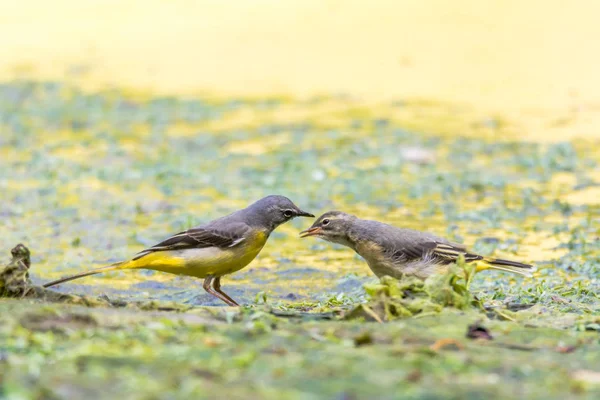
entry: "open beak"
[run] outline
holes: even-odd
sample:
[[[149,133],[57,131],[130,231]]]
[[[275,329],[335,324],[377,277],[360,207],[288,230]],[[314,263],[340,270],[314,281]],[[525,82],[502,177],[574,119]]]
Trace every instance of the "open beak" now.
[[[320,227],[312,227],[308,229],[301,232],[300,233],[300,237],[303,238],[307,237],[312,236],[318,235],[322,230],[322,228]]]
[[[297,216],[306,217],[310,217],[314,218],[315,216],[312,214],[299,209],[297,211]]]

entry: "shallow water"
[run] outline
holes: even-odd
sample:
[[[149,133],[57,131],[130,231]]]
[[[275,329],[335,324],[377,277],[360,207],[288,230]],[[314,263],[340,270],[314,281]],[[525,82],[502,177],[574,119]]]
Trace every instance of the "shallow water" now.
[[[7,393],[97,394],[102,382],[119,381],[113,392],[142,396],[155,390],[161,393],[199,393],[208,386],[232,395],[248,390],[258,397],[379,394],[373,387],[393,389],[406,384],[413,395],[438,394],[464,384],[458,393],[475,398],[484,393],[512,394],[520,384],[531,397],[547,395],[543,382],[560,394],[590,394],[599,387],[592,373],[598,364],[597,316],[600,311],[600,211],[597,198],[600,176],[598,140],[576,140],[544,145],[522,139],[511,124],[481,121],[467,113],[457,115],[443,103],[394,103],[373,105],[342,97],[326,97],[305,101],[280,98],[193,98],[152,96],[118,90],[91,93],[62,82],[11,81],[0,85],[0,191],[2,199],[0,234],[6,257],[13,245],[22,242],[32,251],[32,279],[37,283],[122,260],[176,232],[236,210],[267,194],[284,194],[315,215],[335,208],[400,226],[429,231],[465,243],[480,253],[534,263],[539,269],[532,280],[489,271],[476,275],[471,291],[487,306],[536,305],[527,311],[504,314],[508,321],[490,320],[476,310],[461,314],[454,310],[386,325],[356,322],[312,322],[298,325],[251,309],[237,315],[220,308],[191,310],[207,317],[198,323],[186,314],[161,314],[160,320],[142,312],[84,309],[4,300],[0,302],[4,365]],[[223,281],[223,289],[242,304],[266,303],[277,309],[332,310],[366,300],[363,284],[376,281],[363,261],[346,248],[296,236],[312,222],[303,218],[278,228],[254,263]],[[199,280],[149,271],[128,271],[94,276],[59,286],[61,292],[106,296],[127,301],[160,300],[196,306],[223,306],[203,291]],[[465,342],[466,325],[482,318],[499,338],[533,346],[534,350],[494,349]],[[26,323],[29,312],[52,316],[90,313],[94,322],[58,323],[59,333]],[[430,350],[436,340],[449,337],[461,341],[458,350]],[[41,367],[52,362],[67,370],[58,387],[53,384],[56,374]],[[353,338],[365,331],[374,338],[374,346],[357,347]],[[165,364],[170,370],[195,371],[194,379],[164,372]],[[34,388],[23,385],[32,375],[41,379]],[[562,346],[575,346],[572,352],[554,351]],[[242,322],[224,325],[232,314]],[[367,355],[374,365],[366,369],[363,363]],[[29,369],[25,375],[17,371],[25,364]],[[326,384],[322,376],[335,377]]]

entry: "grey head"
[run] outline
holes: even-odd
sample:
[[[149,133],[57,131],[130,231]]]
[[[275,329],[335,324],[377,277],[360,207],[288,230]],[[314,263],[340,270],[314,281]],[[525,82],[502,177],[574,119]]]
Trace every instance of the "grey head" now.
[[[280,225],[291,220],[296,217],[314,217],[314,215],[302,210],[297,206],[287,197],[279,195],[270,195],[255,202],[242,211],[246,217],[246,222],[250,225],[265,228],[271,232]]]
[[[300,234],[302,238],[312,236],[318,237],[327,241],[340,244],[351,247],[353,246],[352,240],[349,236],[352,227],[357,218],[356,216],[339,211],[329,211],[320,216],[309,229],[302,231]]]

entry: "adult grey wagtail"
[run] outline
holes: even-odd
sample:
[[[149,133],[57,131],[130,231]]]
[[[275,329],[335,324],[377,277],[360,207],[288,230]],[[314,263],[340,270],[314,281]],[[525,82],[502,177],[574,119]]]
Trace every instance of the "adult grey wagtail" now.
[[[231,306],[239,306],[234,300],[221,290],[221,277],[239,270],[248,265],[260,252],[272,231],[280,225],[296,217],[313,217],[315,216],[300,209],[287,197],[276,195],[270,195],[239,211],[177,234],[135,255],[132,259],[64,278],[45,284],[44,288],[87,276],[109,271],[135,269],[150,269],[180,275],[186,275],[204,279],[203,289]]]
[[[338,211],[331,211],[320,216],[310,228],[301,232],[301,237],[313,236],[349,247],[365,259],[370,268],[376,276],[381,277],[387,275],[398,279],[405,275],[415,276],[424,280],[437,271],[444,270],[447,265],[456,262],[462,255],[466,263],[477,262],[476,271],[491,269],[501,270],[527,276],[531,276],[534,269],[532,265],[501,259],[485,257],[469,252],[464,245],[452,242],[429,233],[408,229],[399,228],[376,221],[360,219],[353,215]]]

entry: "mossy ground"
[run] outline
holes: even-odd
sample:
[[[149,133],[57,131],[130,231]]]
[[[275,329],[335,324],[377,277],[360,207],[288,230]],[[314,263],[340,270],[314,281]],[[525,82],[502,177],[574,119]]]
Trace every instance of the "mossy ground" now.
[[[600,389],[600,298],[599,141],[587,140],[542,144],[520,140],[518,125],[435,102],[369,104],[339,96],[300,101],[281,98],[234,99],[161,97],[118,90],[90,93],[60,82],[13,81],[0,85],[0,191],[2,198],[0,233],[6,259],[12,247],[22,241],[32,252],[32,279],[36,283],[121,260],[177,231],[227,213],[267,194],[281,193],[315,214],[335,208],[406,227],[427,230],[465,243],[478,252],[535,263],[539,269],[532,280],[487,271],[476,276],[470,290],[491,312],[452,309],[387,323],[274,317],[268,310],[318,312],[346,309],[368,299],[362,285],[376,283],[366,265],[349,250],[296,235],[311,222],[295,221],[280,228],[251,266],[224,280],[223,287],[237,301],[254,306],[237,312],[224,307],[205,293],[196,279],[142,271],[107,274],[62,285],[60,291],[128,301],[173,301],[190,307],[185,313],[89,308],[24,300],[0,300],[0,395],[9,398],[53,397],[204,398],[382,398],[415,397],[479,398],[491,395],[556,398],[578,396],[594,398]],[[495,336],[491,341],[466,339],[467,327],[478,320]]]

